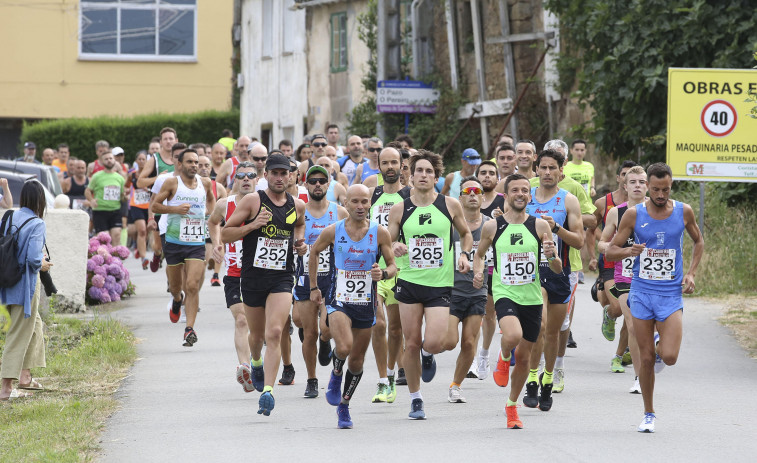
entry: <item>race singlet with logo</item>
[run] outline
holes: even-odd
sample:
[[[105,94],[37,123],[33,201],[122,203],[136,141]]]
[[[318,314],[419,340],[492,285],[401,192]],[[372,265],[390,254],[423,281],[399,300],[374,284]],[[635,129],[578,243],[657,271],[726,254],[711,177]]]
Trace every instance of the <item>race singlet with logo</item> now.
[[[177,187],[176,192],[172,198],[166,202],[168,206],[180,206],[184,204],[190,204],[190,208],[187,214],[183,215],[175,214],[166,214],[166,242],[183,245],[204,246],[205,242],[205,223],[206,193],[204,185],[200,176],[196,174],[195,179],[197,185],[193,188],[187,187],[183,181],[181,176],[177,176]]]
[[[340,307],[350,306],[357,307],[373,315],[376,300],[375,293],[376,286],[373,282],[370,273],[373,264],[377,262],[379,253],[378,238],[378,225],[372,221],[365,235],[358,241],[353,241],[347,232],[345,226],[345,220],[340,220],[335,226],[334,249],[334,264],[337,271],[333,273],[335,280],[332,288],[333,304]]]
[[[227,276],[236,277],[241,277],[242,259],[242,240],[239,240],[232,243],[226,243],[225,246],[224,262],[226,274]],[[227,202],[225,220],[228,221],[236,208],[236,195],[231,195],[227,197]]]
[[[279,206],[274,204],[264,190],[256,192],[260,197],[260,210],[265,209],[271,213],[271,217],[266,225],[247,234],[243,239],[243,247],[245,251],[242,256],[242,278],[263,277],[270,275],[274,272],[281,272],[294,274],[294,225],[297,219],[297,214],[294,199],[290,194],[286,193],[284,205]],[[254,219],[245,222],[251,223]]]
[[[446,197],[438,193],[432,204],[424,207],[418,207],[412,202],[412,198],[405,199],[403,203],[403,216],[400,223],[400,232],[399,241],[407,245],[409,264],[407,268],[403,268],[398,278],[408,282],[431,287],[449,287],[454,285],[454,256],[452,236],[452,220],[446,204]]]
[[[492,284],[492,292],[495,302],[502,298],[507,298],[516,303],[523,305],[542,305],[542,295],[540,281],[538,260],[541,253],[541,242],[535,227],[536,219],[530,215],[523,224],[510,224],[500,215],[496,220],[497,226],[492,246],[494,248],[495,262]]]
[[[528,204],[525,211],[530,215],[536,218],[540,218],[544,215],[552,217],[556,224],[564,228],[568,228],[567,213],[567,209],[565,205],[565,199],[568,193],[565,189],[559,189],[557,193],[547,201],[543,203],[538,202],[536,198],[537,187],[532,187],[531,192],[532,199]],[[568,277],[570,270],[569,247],[557,234],[553,233],[552,237],[558,252],[558,257],[562,260],[563,266],[563,272],[561,276]],[[545,278],[554,277],[554,272],[550,269],[548,259],[540,252],[539,261],[540,270]]]
[[[396,193],[389,194],[384,192],[384,185],[379,185],[374,190],[371,199],[371,204],[370,215],[371,221],[388,228],[388,217],[391,207],[397,203],[402,202],[410,196],[410,188],[406,186],[401,189]],[[407,268],[408,264],[408,260],[407,255],[395,259],[395,264],[398,269]],[[386,264],[382,256],[379,262],[380,268],[385,268]]]
[[[646,245],[645,249],[636,259],[633,265],[633,274],[631,291],[638,290],[644,292],[665,295],[680,295],[683,276],[682,245],[684,230],[683,203],[673,201],[673,210],[668,218],[661,220],[654,219],[648,214],[645,203],[636,205],[636,219],[634,227],[634,242]]]
[[[624,258],[620,261],[614,263],[614,281],[617,283],[631,283],[633,275],[633,268],[636,258],[632,256]],[[616,226],[619,224],[624,214],[628,209],[628,203],[625,202],[617,206],[618,217]],[[634,240],[633,236],[629,236],[629,237],[622,247],[625,248],[630,247],[634,244]]]
[[[308,263],[310,255],[310,249],[325,228],[338,221],[338,209],[336,203],[330,203],[326,211],[321,217],[315,218],[306,209],[305,218],[305,243],[309,246],[306,254],[301,258],[300,263],[302,270],[301,275],[309,275]],[[319,255],[317,272],[319,276],[325,276],[329,273],[332,263],[332,248],[326,248]]]

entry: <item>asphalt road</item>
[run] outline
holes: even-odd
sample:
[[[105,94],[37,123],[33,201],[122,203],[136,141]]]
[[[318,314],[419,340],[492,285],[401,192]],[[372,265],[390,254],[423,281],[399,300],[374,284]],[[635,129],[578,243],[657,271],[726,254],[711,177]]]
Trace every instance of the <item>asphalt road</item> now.
[[[643,416],[642,396],[627,393],[633,379],[632,367],[623,374],[611,373],[608,367],[617,343],[607,342],[600,333],[601,309],[590,297],[590,282],[579,286],[573,332],[579,348],[569,349],[565,360],[566,386],[563,393],[554,395],[554,407],[548,412],[522,407],[518,411],[526,429],[508,431],[503,410],[508,389],[497,387],[492,380],[466,380],[462,386],[467,404],[449,404],[446,397],[458,351],[437,355],[438,372],[432,383],[422,385],[427,421],[409,421],[410,398],[405,387],[400,386],[395,404],[371,404],[378,378],[372,348],[367,352],[365,374],[350,404],[354,430],[338,430],[335,409],[326,402],[324,394],[331,367],[317,367],[321,395],[316,399],[304,399],[305,369],[296,332],[292,337],[293,362],[297,373],[294,385],[274,388],[276,407],[269,418],[257,414],[259,392],[245,393],[235,380],[236,358],[233,345],[233,320],[225,306],[223,288],[204,285],[200,299],[201,311],[195,326],[200,341],[192,348],[181,347],[183,325],[168,322],[164,273],[143,272],[134,258],[127,262],[138,292],[113,316],[129,324],[139,339],[139,359],[115,396],[122,406],[108,421],[102,439],[102,460],[115,462],[190,461],[232,461],[235,457],[259,461],[327,461],[334,459],[353,461],[499,461],[517,459],[551,461],[716,461],[757,455],[757,368],[717,319],[722,307],[701,299],[685,299],[684,336],[678,364],[661,372],[656,383],[656,434],[635,432]],[[495,334],[491,358],[495,360],[500,338]]]

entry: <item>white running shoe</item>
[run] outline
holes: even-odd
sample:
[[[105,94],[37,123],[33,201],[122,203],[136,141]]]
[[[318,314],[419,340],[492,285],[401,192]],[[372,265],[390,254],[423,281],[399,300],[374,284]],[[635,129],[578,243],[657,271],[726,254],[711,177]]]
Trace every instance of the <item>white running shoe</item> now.
[[[655,348],[655,363],[654,368],[655,374],[659,374],[665,367],[666,366],[665,364],[659,355],[658,356],[656,350],[659,342],[659,338],[660,338],[659,334],[657,333],[654,338]]]
[[[477,364],[477,375],[479,380],[485,380],[488,376],[491,371],[489,363],[489,359],[488,355],[486,356],[481,356],[479,351],[476,358]]]
[[[641,389],[638,377],[638,375],[635,379],[633,384],[629,390],[629,393],[636,394],[642,394]]]
[[[654,433],[655,429],[655,418],[656,418],[654,413],[645,413],[645,416],[638,428],[638,432],[649,433]]]
[[[478,379],[477,366],[477,357],[474,357],[474,358],[467,374],[466,373],[466,378],[473,379]]]
[[[461,388],[458,386],[452,386],[449,388],[448,401],[451,403],[466,403],[465,399],[461,393]]]

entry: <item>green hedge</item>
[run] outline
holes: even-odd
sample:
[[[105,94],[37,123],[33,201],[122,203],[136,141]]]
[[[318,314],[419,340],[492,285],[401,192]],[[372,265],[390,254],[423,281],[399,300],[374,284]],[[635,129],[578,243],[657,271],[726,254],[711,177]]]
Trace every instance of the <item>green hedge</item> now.
[[[209,111],[187,114],[154,114],[137,116],[129,118],[114,117],[78,118],[49,120],[32,123],[25,123],[22,131],[21,140],[36,142],[39,158],[44,147],[55,147],[62,142],[68,144],[72,155],[90,162],[96,160],[95,143],[102,139],[108,141],[112,147],[119,146],[125,150],[127,162],[133,162],[136,152],[147,148],[152,137],[159,135],[161,129],[166,126],[173,127],[177,132],[180,141],[188,144],[200,142],[211,144],[221,138],[222,129],[230,129],[236,136],[239,132],[239,113],[236,109],[229,111]]]

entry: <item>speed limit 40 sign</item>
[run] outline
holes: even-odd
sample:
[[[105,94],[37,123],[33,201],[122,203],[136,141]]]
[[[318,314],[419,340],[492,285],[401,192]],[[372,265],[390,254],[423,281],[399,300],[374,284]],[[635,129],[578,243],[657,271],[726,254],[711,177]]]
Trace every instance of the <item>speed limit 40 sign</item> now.
[[[671,167],[675,180],[751,181],[757,181],[757,139],[754,135],[757,131],[757,120],[747,117],[753,104],[745,101],[750,93],[757,93],[757,70],[669,68],[668,103],[667,162]]]

